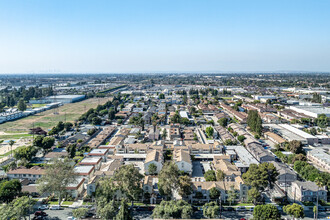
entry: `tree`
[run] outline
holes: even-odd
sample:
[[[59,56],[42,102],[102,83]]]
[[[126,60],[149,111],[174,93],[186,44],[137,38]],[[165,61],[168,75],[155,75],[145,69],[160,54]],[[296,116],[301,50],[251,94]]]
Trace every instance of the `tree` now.
[[[253,213],[253,219],[256,220],[280,220],[281,218],[281,216],[278,210],[274,205],[268,204],[266,205],[259,205],[255,206]]]
[[[10,145],[11,149],[11,158],[12,156],[12,152],[13,154],[12,147],[13,146],[15,142],[12,140],[10,140],[8,144]]]
[[[24,100],[22,99],[20,99],[17,105],[18,110],[21,111],[25,111],[27,107],[27,106]]]
[[[96,129],[94,128],[90,129],[87,131],[87,133],[90,137],[91,136],[96,132]]]
[[[88,212],[88,209],[86,208],[76,208],[78,209],[74,209],[72,212],[73,216],[76,218],[80,219],[86,216]]]
[[[240,141],[242,144],[245,139],[246,139],[244,135],[240,135],[237,137],[238,141]]]
[[[210,127],[207,127],[205,131],[208,137],[211,138],[213,137],[214,130],[213,127],[209,126]]]
[[[166,128],[164,128],[161,136],[162,136],[162,139],[165,140],[167,136],[167,132]]]
[[[16,149],[14,153],[14,157],[16,160],[20,160],[25,159],[27,161],[31,161],[33,157],[37,154],[38,151],[36,147],[34,146],[26,146],[28,147],[23,147]]]
[[[224,142],[224,144],[229,146],[230,145],[234,145],[235,143],[230,139],[226,139]]]
[[[54,145],[55,141],[56,140],[52,137],[44,137],[42,141],[42,147],[45,152],[49,152],[47,151]]]
[[[193,213],[193,209],[189,203],[183,200],[180,200],[176,201],[172,200],[170,201],[162,201],[158,207],[157,205],[153,211],[152,217],[154,218],[163,219],[168,219],[172,218],[177,219],[190,219]]]
[[[283,207],[283,211],[289,215],[294,217],[297,218],[302,218],[306,215],[304,215],[304,210],[302,206],[297,204],[298,203],[294,203],[291,205],[287,205]]]
[[[115,184],[112,178],[105,177],[101,179],[97,182],[96,192],[95,195],[97,199],[97,201],[102,201],[100,200],[105,199],[105,203],[109,202],[114,199],[115,193],[116,192],[118,187]]]
[[[71,122],[68,122],[64,123],[64,128],[66,131],[70,131],[72,129],[73,125]]]
[[[231,206],[231,203],[235,201],[237,197],[237,194],[233,186],[232,186],[230,190],[228,192],[228,197],[227,199],[229,202]]]
[[[320,114],[316,120],[317,126],[319,126],[321,128],[325,128],[329,126],[330,121],[330,117],[328,117],[324,114]]]
[[[114,176],[114,179],[117,183],[119,188],[127,197],[132,203],[132,206],[134,201],[134,200],[138,199],[138,197],[142,192],[141,186],[141,182],[143,177],[143,175],[139,173],[139,169],[135,168],[133,164],[128,164],[130,165],[125,165],[120,167],[117,171]]]
[[[148,168],[148,172],[151,176],[152,175],[156,174],[157,170],[157,166],[153,163],[152,163],[150,164],[149,164]]]
[[[207,218],[209,218],[214,219],[218,217],[220,213],[220,208],[217,204],[216,202],[209,202],[211,203],[207,203],[203,205],[203,215]]]
[[[259,136],[261,135],[262,127],[262,121],[260,116],[256,110],[252,110],[248,111],[247,123],[251,130],[251,131],[256,132]]]
[[[248,199],[251,201],[253,201],[253,204],[256,205],[259,200],[260,202],[261,196],[261,194],[259,190],[255,187],[251,188],[248,192]]]
[[[218,122],[222,127],[226,127],[228,123],[228,120],[225,116],[224,118],[220,118],[218,121]]]
[[[63,160],[59,159],[54,159],[51,163],[46,165],[46,168],[44,174],[38,181],[39,185],[37,189],[38,189],[39,192],[43,193],[47,192],[48,193],[53,193],[58,196],[59,205],[60,205],[63,194],[66,192],[66,188],[68,185],[76,182],[75,177],[74,167],[71,162],[67,159]]]
[[[179,179],[179,185],[178,192],[180,196],[185,197],[189,196],[192,192],[192,182],[190,177],[186,175],[182,176],[180,176]]]
[[[166,162],[163,167],[158,176],[158,186],[160,194],[171,198],[173,191],[179,187],[179,180],[178,182],[179,176],[179,170],[176,164],[172,162]]]
[[[165,99],[165,96],[162,92],[159,96],[159,99]]]
[[[42,146],[43,136],[39,135],[35,137],[33,141],[33,145],[38,147],[41,148],[42,148]]]
[[[103,198],[102,200],[98,200],[97,203],[97,215],[101,217],[101,219],[106,220],[110,219],[114,219],[116,215],[118,208],[117,202],[113,200],[107,201]]]
[[[115,119],[115,115],[116,113],[113,108],[111,108],[108,114],[109,121],[110,120],[111,120]]]
[[[102,119],[99,117],[93,117],[92,120],[92,124],[95,125],[100,125],[102,123]]]
[[[210,191],[209,195],[211,199],[218,199],[219,198],[221,194],[220,190],[219,190],[215,187],[214,187],[210,189]]]
[[[133,219],[129,210],[129,208],[125,199],[124,198],[121,202],[120,208],[118,213],[115,218],[115,220],[131,220]]]
[[[271,187],[277,179],[278,173],[275,167],[272,163],[261,163],[263,164],[259,164],[259,166],[255,164],[251,164],[248,171],[247,172],[243,174],[243,179],[246,184],[252,187],[254,187],[258,189],[258,190],[262,190],[268,186]]]
[[[76,144],[70,144],[66,147],[66,151],[68,152],[70,158],[74,158],[76,154]]]
[[[289,142],[289,149],[291,152],[296,154],[304,152],[303,151],[303,150],[301,142],[296,140],[293,140]]]
[[[204,177],[206,181],[216,181],[216,175],[214,170],[209,170],[205,172]]]
[[[20,181],[16,179],[12,179],[14,180],[4,181],[0,182],[0,201],[6,202],[6,203],[10,202],[21,193],[22,187]]]
[[[0,219],[20,219],[24,218],[25,220],[25,216],[29,214],[32,209],[34,204],[35,204],[35,201],[26,196],[22,196],[24,197],[20,197],[14,200],[10,203],[8,204],[4,204],[1,206],[0,207]]]

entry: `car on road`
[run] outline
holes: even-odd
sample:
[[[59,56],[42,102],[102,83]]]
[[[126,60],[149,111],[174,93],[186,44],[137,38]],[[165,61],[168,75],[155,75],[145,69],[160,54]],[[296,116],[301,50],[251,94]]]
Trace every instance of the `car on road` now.
[[[52,205],[52,207],[51,205],[49,209],[52,210],[60,210],[61,209],[60,205]]]
[[[38,207],[38,210],[46,210],[50,208],[46,205],[42,205]]]

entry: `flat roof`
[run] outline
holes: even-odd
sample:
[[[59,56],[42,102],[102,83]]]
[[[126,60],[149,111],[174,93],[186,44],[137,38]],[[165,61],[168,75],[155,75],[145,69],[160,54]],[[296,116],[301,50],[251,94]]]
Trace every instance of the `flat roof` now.
[[[101,149],[97,148],[99,149],[94,149],[89,152],[89,154],[104,154],[109,150],[107,149]]]
[[[288,124],[280,124],[278,125],[300,136],[307,139],[315,139],[316,137],[303,131],[292,126]]]
[[[86,157],[79,163],[96,163],[100,161],[101,159],[101,157]]]
[[[319,114],[330,114],[330,108],[326,107],[319,106],[321,107],[313,106],[295,106],[291,108],[295,109],[293,108],[295,108],[304,110]]]
[[[89,173],[93,168],[94,170],[94,166],[77,166],[74,168],[74,172],[77,173]]]
[[[60,98],[58,99],[62,98],[66,99],[73,98],[81,98],[86,96],[84,95],[59,95],[55,96],[50,96],[46,98],[49,98],[53,99],[56,98]]]
[[[138,158],[145,159],[147,154],[121,154],[117,153],[116,156],[122,156],[124,158]]]
[[[251,164],[259,164],[259,162],[253,157],[251,153],[249,153],[247,149],[244,147],[240,145],[236,145],[238,146],[226,146],[226,150],[234,150],[237,154],[241,163],[236,162],[234,163],[243,164],[249,166]]]

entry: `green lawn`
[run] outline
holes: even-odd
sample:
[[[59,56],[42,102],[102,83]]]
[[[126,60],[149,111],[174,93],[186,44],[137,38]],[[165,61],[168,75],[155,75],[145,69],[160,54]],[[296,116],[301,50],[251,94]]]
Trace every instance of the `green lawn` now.
[[[254,206],[254,204],[252,203],[239,203],[234,206]]]
[[[83,205],[89,206],[94,204],[91,202],[83,202]]]
[[[49,201],[48,204],[51,205],[58,205],[58,201]]]
[[[32,134],[17,134],[13,133],[13,134],[4,135],[0,135],[0,139],[8,140],[13,139],[18,139],[22,137],[22,138],[31,137],[32,137]]]
[[[73,204],[73,201],[64,201],[64,203],[63,201],[61,205],[64,206],[69,206]]]
[[[47,104],[32,104],[32,108],[37,108],[45,106]]]
[[[234,97],[221,97],[221,99],[229,100],[233,98]]]

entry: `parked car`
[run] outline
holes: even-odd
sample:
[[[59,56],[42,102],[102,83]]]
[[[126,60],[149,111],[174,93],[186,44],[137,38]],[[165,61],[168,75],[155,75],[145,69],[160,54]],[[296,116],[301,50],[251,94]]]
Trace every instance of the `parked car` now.
[[[38,207],[38,210],[46,210],[50,208],[46,205],[42,205]]]
[[[60,205],[52,205],[52,207],[51,205],[49,209],[52,210],[60,210],[61,209]]]
[[[226,210],[229,211],[235,211],[235,209],[231,207],[227,207]]]
[[[37,211],[34,213],[35,217],[42,216],[43,217],[44,216],[48,216],[48,214],[42,211]]]

